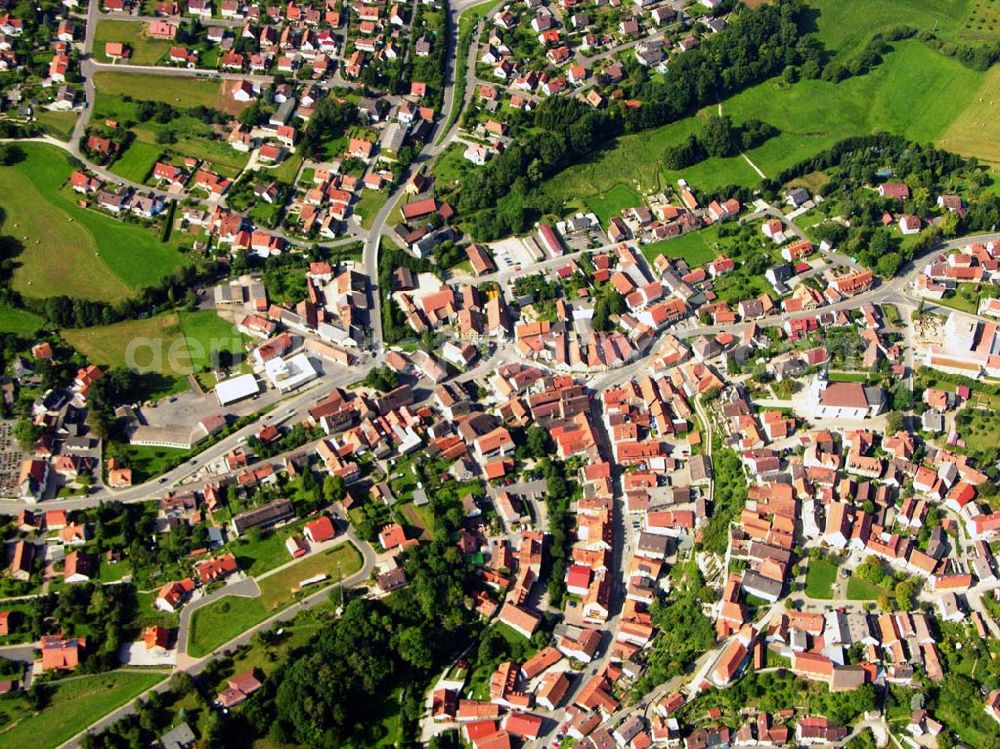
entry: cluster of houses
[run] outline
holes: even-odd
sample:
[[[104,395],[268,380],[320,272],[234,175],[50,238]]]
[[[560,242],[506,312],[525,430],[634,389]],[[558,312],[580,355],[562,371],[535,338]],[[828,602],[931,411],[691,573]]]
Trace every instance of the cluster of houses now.
[[[749,621],[741,592],[774,603],[782,596],[789,566],[793,561],[793,533],[798,523],[806,544],[817,543],[859,558],[873,556],[899,573],[925,578],[925,590],[943,621],[962,621],[968,614],[961,595],[976,581],[996,581],[996,563],[986,542],[1000,527],[997,513],[984,514],[975,501],[977,488],[989,479],[963,456],[929,446],[922,461],[915,462],[918,444],[909,432],[880,435],[867,429],[845,429],[839,434],[817,429],[794,436],[784,427],[782,443],[767,447],[758,424],[768,425],[768,413],[754,414],[749,402],[736,392],[723,398],[722,413],[733,425],[733,441],[738,439],[742,463],[755,479],[737,524],[730,529],[730,555],[746,561],[746,570],[729,576],[715,622],[720,635],[735,638],[715,671],[716,682],[724,686],[749,660],[758,636],[746,631]],[[913,676],[912,663],[923,664],[932,680],[943,677],[929,626],[915,624],[924,614],[884,614],[870,633],[865,615],[830,612],[826,616],[782,613],[777,627],[772,624],[765,641],[792,649],[793,670],[804,677],[825,679],[834,687],[846,689],[877,680],[883,673],[906,682]],[[931,530],[923,544],[916,540],[932,505],[938,504],[955,514],[975,543],[969,558],[953,548],[946,530],[956,528],[952,516]],[[844,649],[860,641],[870,647],[866,669],[845,663]],[[986,625],[977,612],[971,612],[972,621],[983,634]],[[904,486],[913,486],[913,496],[901,496]],[[914,642],[914,626],[924,634]],[[809,645],[813,638],[821,645],[814,651]]]
[[[264,340],[253,348],[251,355],[257,365],[263,370],[273,358],[285,356],[297,348],[336,364],[349,365],[355,360],[358,346],[365,341],[369,315],[367,293],[368,279],[349,262],[334,264],[324,261],[312,262],[304,273],[306,280],[306,297],[294,305],[268,304],[265,289],[259,278],[249,277],[234,279],[215,288],[215,304],[220,311],[228,309],[236,313],[237,328],[249,337]]]
[[[748,322],[742,340],[730,333],[696,339],[693,348],[700,359],[709,359],[731,348],[741,351],[741,362],[757,344],[767,341],[754,322],[782,313],[803,313],[783,323],[782,330],[792,342],[828,324],[852,324],[849,314],[810,312],[872,288],[875,278],[869,270],[825,271],[825,290],[799,281],[792,292],[785,283],[811,268],[800,260],[797,268],[788,263],[768,269],[765,274],[778,295],[788,295],[777,304],[768,293],[733,304],[715,300],[714,281],[738,269],[734,260],[721,255],[702,267],[690,267],[684,259],[659,256],[648,264],[631,240],[619,241],[612,250],[591,255],[592,270],[571,259],[551,272],[558,284],[571,290],[555,301],[553,310],[540,317],[535,312],[532,297],[516,298],[522,320],[514,325],[514,339],[521,355],[559,369],[598,371],[623,365],[659,331],[697,312],[706,322],[717,326]],[[594,310],[591,288],[609,282],[624,299],[626,310],[613,318],[617,329],[611,332],[594,331],[590,324]],[[896,363],[901,351],[883,337],[881,314],[869,305],[862,334],[867,347],[865,355],[871,366],[883,358]],[[565,251],[559,229],[541,223],[536,241],[542,256],[560,257]],[[494,273],[496,265],[481,247],[468,249],[476,274]],[[646,217],[648,208],[628,211],[638,226]],[[812,244],[804,239],[785,248],[812,252]],[[630,232],[624,219],[612,218],[611,234],[617,220]]]
[[[906,203],[911,197],[911,191],[908,185],[902,182],[884,182],[877,187],[880,196],[890,202],[889,207],[893,210],[886,210],[881,217],[881,224],[886,227],[896,227],[902,235],[906,236],[919,234],[924,228],[937,224],[945,214],[953,213],[963,217],[966,213],[965,201],[958,194],[939,194],[936,200],[936,207],[940,215],[918,215],[906,212]],[[902,210],[896,211],[893,206],[902,206]]]
[[[62,580],[67,584],[86,582],[96,575],[99,561],[97,555],[81,549],[91,537],[90,529],[83,523],[75,521],[65,510],[53,510],[41,512],[25,509],[18,514],[15,524],[19,532],[29,535],[14,542],[10,551],[7,569],[10,576],[15,580],[28,581],[42,563],[47,566],[46,575],[54,578],[60,574],[53,570],[58,562],[63,562]]]
[[[940,343],[929,343],[924,351],[923,362],[928,367],[952,374],[956,374],[973,379],[1000,376],[1000,323],[988,318],[997,316],[990,312],[992,305],[989,300],[984,300],[985,314],[981,317],[955,312],[949,313],[944,325]]]
[[[68,388],[54,388],[43,393],[32,405],[31,420],[40,433],[22,462],[14,493],[21,499],[30,503],[37,503],[61,487],[76,488],[81,477],[94,471],[98,465],[97,443],[86,424],[87,408],[87,396],[93,384],[104,376],[104,372],[93,364],[78,370],[73,382]],[[54,354],[51,344],[45,342],[33,345],[31,364],[19,359],[15,364],[16,378],[11,381],[12,394],[23,380],[32,383],[37,376],[31,368],[51,367]]]
[[[1000,365],[997,321],[1000,320],[1000,301],[987,292],[982,297],[974,314],[948,313],[939,342],[929,342],[923,353],[923,363],[927,366],[945,372],[975,379],[998,376]],[[933,258],[925,265],[913,284],[916,293],[927,300],[938,301],[959,291],[965,283],[976,289],[995,285],[1000,243],[973,243],[964,249]]]
[[[81,203],[85,205],[93,205],[117,217],[129,215],[151,220],[164,212],[167,206],[165,201],[161,196],[154,194],[147,194],[129,187],[121,187],[107,184],[100,179],[83,171],[75,170],[70,176],[70,185],[73,191],[82,196]],[[94,136],[90,136],[91,141],[102,141],[107,140]]]
[[[713,199],[708,206],[701,205],[691,188],[683,183],[678,188],[679,205],[675,205],[663,194],[651,197],[650,205],[623,209],[620,215],[610,217],[608,225],[608,237],[615,242],[634,239],[643,243],[654,242],[674,238],[691,231],[738,216],[742,209],[738,200],[731,198],[722,202]]]
[[[393,298],[403,312],[408,326],[417,334],[432,330],[453,332],[456,342],[447,342],[441,350],[441,356],[454,365],[463,368],[468,366],[478,353],[473,343],[486,339],[503,340],[508,338],[511,332],[511,311],[501,293],[486,294],[473,285],[456,287],[432,284],[423,277],[417,279],[403,266],[395,271]]]
[[[1000,242],[973,243],[965,248],[934,258],[924,265],[922,272],[914,282],[916,292],[926,299],[941,300],[947,292],[956,290],[963,284],[994,284],[997,271],[1000,267],[1000,259],[996,258],[1000,250]],[[1000,303],[991,298],[984,298],[978,307],[978,314],[995,318],[1000,316]]]
[[[177,39],[182,14],[198,20],[204,27],[204,41],[208,48],[217,48],[219,54],[211,56],[219,69],[230,73],[281,74],[318,79],[329,77],[342,57],[345,76],[358,79],[367,64],[395,60],[401,56],[409,26],[407,7],[397,2],[386,8],[360,3],[346,6],[330,1],[320,7],[291,2],[284,6],[224,0],[217,4],[207,0],[188,0],[183,5],[173,2],[157,3],[155,17],[144,22],[146,35],[152,39],[173,41]],[[200,50],[179,45],[171,47],[165,63],[187,67],[204,67]],[[107,44],[104,54],[116,61],[127,61],[130,49],[126,43],[112,41]],[[133,4],[124,0],[104,0],[103,9],[109,13],[129,13]],[[430,55],[430,49],[418,50],[417,54]],[[212,23],[219,18],[224,23]]]
[[[622,63],[611,56],[595,74],[592,58],[608,58],[608,51],[633,54],[641,66],[663,71],[672,52],[678,55],[699,45],[696,33],[684,32],[687,19],[682,13],[679,33],[663,34],[663,27],[678,20],[678,11],[669,4],[637,2],[631,15],[621,15],[619,0],[600,0],[586,8],[575,0],[560,0],[557,4],[542,0],[525,0],[521,3],[507,3],[493,15],[489,32],[477,51],[477,72],[481,80],[490,80],[512,92],[511,105],[518,109],[533,106],[537,96],[551,96],[566,92],[579,92],[594,107],[604,106],[605,98],[592,86],[596,82],[603,86],[612,86],[624,78]],[[726,27],[725,16],[706,16],[701,19],[707,33],[717,33]],[[526,48],[522,38],[526,35],[533,36],[538,44]],[[615,12],[620,19],[612,25],[607,17]],[[500,101],[495,97],[484,99],[488,103]]]

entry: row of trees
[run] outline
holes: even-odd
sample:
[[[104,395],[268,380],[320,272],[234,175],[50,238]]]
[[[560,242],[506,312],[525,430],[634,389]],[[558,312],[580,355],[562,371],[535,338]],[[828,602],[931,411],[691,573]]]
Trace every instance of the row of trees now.
[[[574,540],[571,535],[572,517],[570,510],[570,504],[575,488],[574,482],[567,479],[564,464],[560,461],[553,461],[543,457],[540,465],[546,482],[546,493],[545,498],[549,528],[548,553],[548,569],[542,572],[548,576],[547,590],[551,606],[561,607],[566,590],[565,583],[567,559]]]
[[[662,157],[664,165],[669,169],[678,170],[688,167],[709,157],[723,157],[754,148],[762,144],[779,133],[778,128],[758,120],[749,120],[736,127],[727,115],[711,115],[703,124],[700,133],[691,135],[684,143],[667,148]]]

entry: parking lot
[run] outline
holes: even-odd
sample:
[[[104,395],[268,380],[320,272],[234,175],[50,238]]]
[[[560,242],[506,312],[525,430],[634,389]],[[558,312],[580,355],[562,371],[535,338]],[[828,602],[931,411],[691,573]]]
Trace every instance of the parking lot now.
[[[0,424],[0,495],[9,497],[17,495],[18,483],[23,455],[13,436],[13,428],[14,422],[4,419]]]

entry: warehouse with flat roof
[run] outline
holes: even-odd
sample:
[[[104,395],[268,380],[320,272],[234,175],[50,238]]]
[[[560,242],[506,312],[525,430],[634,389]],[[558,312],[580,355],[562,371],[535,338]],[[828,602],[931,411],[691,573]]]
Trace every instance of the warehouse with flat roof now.
[[[215,390],[220,405],[224,406],[258,394],[260,393],[260,387],[255,376],[251,374],[244,374],[221,382],[216,385]]]

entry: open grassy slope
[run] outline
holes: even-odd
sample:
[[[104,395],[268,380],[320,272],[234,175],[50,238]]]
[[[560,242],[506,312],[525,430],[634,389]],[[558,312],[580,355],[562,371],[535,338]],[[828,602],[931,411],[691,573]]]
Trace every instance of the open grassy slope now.
[[[973,93],[971,99],[945,131],[938,142],[940,146],[950,151],[968,156],[975,156],[995,166],[1000,164],[1000,66],[994,66],[983,76],[979,86]]]
[[[123,223],[96,211],[80,207],[77,202],[79,197],[66,186],[73,167],[68,156],[58,149],[44,144],[26,143],[21,145],[27,157],[12,167],[0,167],[0,204],[6,215],[1,231],[22,241],[24,250],[15,260],[19,265],[14,275],[13,287],[25,296],[41,298],[62,295],[102,301],[115,301],[128,297],[141,286],[153,284],[185,261],[174,244],[160,242],[158,234],[139,225]]]
[[[779,127],[781,134],[746,154],[769,177],[849,136],[885,131],[901,134],[917,141],[938,143],[965,154],[1000,160],[1000,118],[990,116],[997,99],[989,94],[1000,87],[1000,73],[997,68],[984,74],[969,69],[915,40],[897,43],[881,65],[867,75],[851,78],[837,84],[810,79],[787,85],[778,79],[761,83],[723,102],[721,109],[737,123],[756,118]],[[634,186],[642,192],[658,189],[682,177],[698,189],[711,190],[730,184],[754,186],[760,178],[742,156],[706,160],[680,172],[662,169],[661,156],[669,146],[681,143],[698,128],[698,119],[717,109],[712,107],[693,117],[646,132],[623,137],[592,161],[571,167],[549,181],[545,189],[564,200],[586,202],[606,194],[630,175]]]
[[[809,20],[826,48],[836,52],[837,59],[843,59],[860,50],[875,33],[883,33],[895,27],[904,26],[933,31],[939,37],[947,39],[956,37],[971,6],[976,5],[978,0],[893,0],[889,3],[869,0],[808,0]]]
[[[17,717],[0,727],[0,745],[11,747],[56,747],[108,713],[140,694],[169,675],[164,672],[113,671],[107,673],[72,677],[55,683],[48,708],[40,712],[33,711],[22,697],[14,697],[8,704],[11,713]]]

